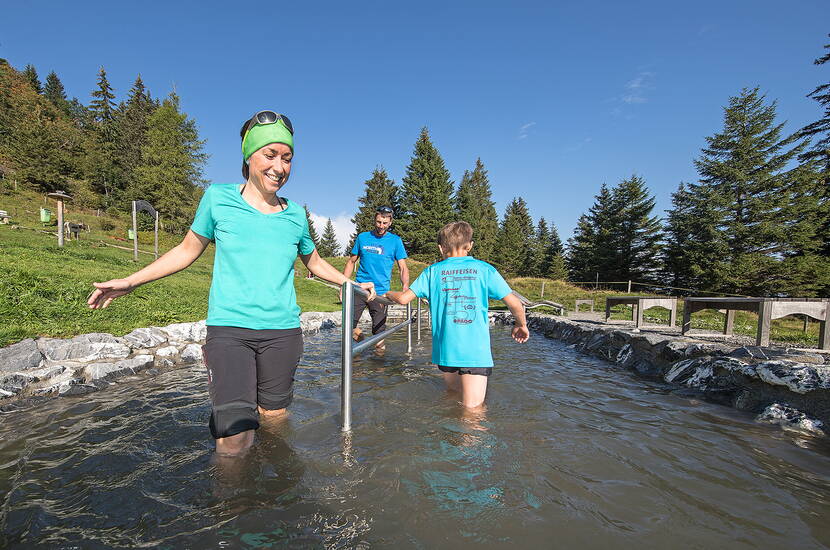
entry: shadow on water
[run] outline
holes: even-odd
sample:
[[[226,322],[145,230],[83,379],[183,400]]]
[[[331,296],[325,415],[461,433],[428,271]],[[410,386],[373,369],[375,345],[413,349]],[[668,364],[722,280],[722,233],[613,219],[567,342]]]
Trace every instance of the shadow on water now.
[[[492,329],[496,370],[491,378],[486,410],[471,414],[459,406],[457,395],[445,392],[438,370],[428,366],[429,340],[416,344],[411,357],[404,353],[405,335],[391,337],[384,354],[366,352],[354,361],[353,433],[340,434],[338,332],[332,331],[308,337],[289,416],[261,427],[255,447],[244,457],[229,459],[215,456],[206,426],[209,407],[203,367],[180,369],[152,377],[138,376],[91,395],[53,400],[36,408],[0,415],[0,548],[359,548],[391,546],[409,548],[501,547],[510,544],[549,548],[704,548],[822,548],[830,544],[830,446],[827,441],[756,424],[750,415],[702,401],[537,336],[526,346],[513,345],[506,329]]]

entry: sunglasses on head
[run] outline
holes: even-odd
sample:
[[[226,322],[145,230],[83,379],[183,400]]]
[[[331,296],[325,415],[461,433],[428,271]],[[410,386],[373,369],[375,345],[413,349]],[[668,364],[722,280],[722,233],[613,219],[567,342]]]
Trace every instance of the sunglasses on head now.
[[[385,214],[393,214],[393,211],[394,212],[392,208],[388,206],[381,206],[376,209],[377,214],[378,213]]]
[[[291,122],[288,117],[270,110],[264,110],[255,114],[250,120],[248,126],[249,130],[253,125],[258,124],[266,125],[275,123],[280,119],[293,136],[293,127]]]

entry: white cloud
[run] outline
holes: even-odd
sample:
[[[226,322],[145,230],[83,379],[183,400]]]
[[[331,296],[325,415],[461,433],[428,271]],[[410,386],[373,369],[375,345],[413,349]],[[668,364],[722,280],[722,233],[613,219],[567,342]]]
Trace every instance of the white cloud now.
[[[532,127],[536,125],[536,122],[529,122],[519,127],[518,133],[518,139],[521,140],[528,138],[528,130]]]
[[[336,236],[341,248],[341,254],[343,248],[347,246],[354,230],[354,225],[350,220],[352,215],[345,212],[342,212],[331,218],[332,224],[334,228]],[[313,222],[319,237],[322,237],[324,231],[329,217],[310,212],[310,217]]]
[[[625,84],[626,94],[619,99],[627,104],[639,104],[646,103],[648,99],[645,94],[650,90],[654,89],[652,82],[655,75],[653,72],[644,71],[639,73],[636,77]]]

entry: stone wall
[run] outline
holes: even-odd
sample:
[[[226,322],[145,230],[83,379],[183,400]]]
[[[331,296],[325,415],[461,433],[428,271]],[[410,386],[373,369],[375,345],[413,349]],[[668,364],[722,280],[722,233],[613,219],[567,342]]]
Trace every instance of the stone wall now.
[[[203,359],[201,347],[206,335],[205,322],[181,323],[160,327],[139,328],[121,338],[105,333],[84,334],[70,339],[43,338],[23,340],[0,350],[0,411],[25,403],[33,403],[52,396],[77,395],[87,393],[109,385],[115,379],[142,371],[153,374],[167,368],[198,363]],[[321,313],[312,312],[301,314],[301,327],[306,334],[341,325],[341,312]]]
[[[780,424],[785,428],[826,435],[830,421],[830,366],[825,363],[830,357],[792,349],[749,346],[737,346],[651,332],[638,332],[630,328],[575,321],[544,314],[534,314],[528,317],[528,326],[547,337],[569,342],[577,350],[611,361],[645,376],[698,392],[709,400],[758,414],[758,421]],[[512,316],[504,313],[490,314],[495,323],[512,324]]]

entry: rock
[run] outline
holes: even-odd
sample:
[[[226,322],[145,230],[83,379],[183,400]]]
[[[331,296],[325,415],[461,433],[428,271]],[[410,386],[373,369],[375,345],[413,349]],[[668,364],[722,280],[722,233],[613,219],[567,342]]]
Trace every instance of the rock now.
[[[302,313],[300,317],[301,327],[303,333],[310,334],[323,330],[338,327],[342,321],[342,314],[339,312],[309,312],[307,313]]]
[[[822,366],[808,365],[778,360],[780,361],[768,361],[757,365],[755,370],[759,378],[768,384],[784,386],[796,393],[803,394],[813,391],[830,389],[830,367]]]
[[[164,358],[177,356],[179,352],[177,347],[173,346],[166,346],[158,349],[155,353],[156,357]]]
[[[182,351],[180,355],[181,362],[190,363],[197,363],[202,361],[203,359],[202,349],[201,345],[195,344],[188,344]]]
[[[48,361],[58,362],[68,360],[82,362],[88,362],[103,359],[112,359],[125,358],[130,355],[130,348],[123,339],[114,337],[110,334],[100,333],[81,335],[68,340],[48,338],[41,338],[37,340],[38,347]]]
[[[742,359],[748,359],[767,360],[770,358],[765,352],[764,348],[756,346],[744,346],[739,348],[738,348],[729,353],[729,356]]]
[[[168,338],[166,333],[161,329],[157,327],[151,327],[147,328],[140,328],[133,331],[123,337],[126,342],[134,349],[154,348],[166,343]]]
[[[794,408],[777,403],[773,403],[766,408],[756,419],[755,421],[780,425],[783,429],[809,433],[816,435],[826,435],[824,424],[819,420],[813,418]]]
[[[204,342],[207,330],[205,320],[191,323],[178,323],[169,325],[160,329],[167,335],[169,341],[188,342]]]
[[[57,365],[43,368],[17,372],[9,374],[0,378],[0,387],[5,393],[16,394],[20,393],[28,386],[52,379],[59,376],[67,370],[64,366]]]
[[[43,359],[43,355],[38,348],[37,344],[34,339],[28,338],[4,348],[0,349],[0,372],[7,371],[20,371],[38,367]]]
[[[114,378],[122,375],[135,373],[137,371],[152,366],[154,361],[153,355],[140,355],[132,358],[112,363],[95,363],[88,365],[83,369],[82,374],[85,382],[89,382]]]

